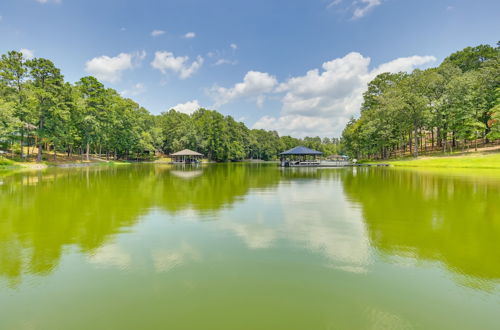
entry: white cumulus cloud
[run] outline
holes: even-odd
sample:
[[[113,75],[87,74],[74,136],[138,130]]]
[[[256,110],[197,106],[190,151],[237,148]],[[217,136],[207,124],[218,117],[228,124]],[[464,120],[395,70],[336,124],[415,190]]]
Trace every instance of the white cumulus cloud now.
[[[152,67],[159,70],[164,74],[170,71],[176,73],[181,79],[185,79],[189,77],[199,70],[199,69],[203,64],[204,60],[203,57],[199,56],[193,62],[189,63],[189,56],[180,56],[176,57],[172,52],[164,51],[156,51],[154,60],[151,63]]]
[[[234,50],[238,49],[238,48],[237,44],[233,43],[230,44],[230,48],[232,48]]]
[[[155,37],[165,34],[166,32],[162,30],[154,30],[151,32],[151,36]]]
[[[130,69],[140,64],[140,63],[146,56],[146,52],[143,51],[138,53],[121,53],[114,57],[112,57],[105,55],[98,57],[96,57],[86,62],[85,71],[103,81],[114,83],[120,81],[123,71]]]
[[[264,94],[272,92],[278,83],[276,78],[267,73],[252,71],[248,71],[242,82],[236,84],[232,87],[228,88],[214,86],[210,91],[211,96],[215,99],[215,106],[219,106],[228,103],[237,99],[254,99],[260,107],[263,103],[264,99]]]
[[[197,110],[201,108],[200,103],[199,105],[198,100],[193,100],[185,103],[180,103],[170,108],[173,109],[174,109],[179,112],[187,114],[191,114]]]
[[[405,72],[409,72],[419,66],[424,65],[436,61],[436,58],[433,56],[412,56],[406,57],[396,59],[387,63],[382,64],[370,73],[374,76],[386,72],[391,72],[391,73],[403,71]]]
[[[184,37],[185,38],[189,39],[191,38],[195,38],[196,36],[197,35],[193,32],[189,32],[185,34]]]
[[[262,128],[272,130],[276,130],[282,134],[288,134],[302,137],[307,135],[338,136],[350,117],[358,114],[363,100],[362,94],[366,91],[368,83],[377,75],[384,72],[390,72],[411,71],[417,67],[433,62],[437,59],[432,56],[414,56],[401,58],[382,64],[371,70],[369,69],[370,59],[356,52],[352,52],[343,57],[323,63],[322,70],[316,69],[310,70],[304,76],[292,77],[279,85],[276,91],[284,94],[281,99],[282,107],[279,117],[264,116],[254,124],[254,128]]]
[[[278,117],[266,116],[260,118],[252,127],[252,128],[278,131],[280,135],[290,135],[295,137],[316,136],[338,136],[347,122],[344,117],[333,117],[329,118],[298,115],[283,115]]]
[[[19,50],[23,55],[23,56],[26,60],[30,60],[34,58],[35,57],[34,52],[34,51],[29,49],[23,48]]]

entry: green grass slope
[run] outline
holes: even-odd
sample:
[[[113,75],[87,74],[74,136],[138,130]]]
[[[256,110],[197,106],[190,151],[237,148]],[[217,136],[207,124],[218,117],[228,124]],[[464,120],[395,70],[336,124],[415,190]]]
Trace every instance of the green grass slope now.
[[[457,156],[441,157],[426,157],[409,160],[400,160],[388,161],[388,163],[393,166],[404,167],[423,167],[446,168],[477,168],[500,169],[500,153],[487,153],[483,154],[474,154]]]

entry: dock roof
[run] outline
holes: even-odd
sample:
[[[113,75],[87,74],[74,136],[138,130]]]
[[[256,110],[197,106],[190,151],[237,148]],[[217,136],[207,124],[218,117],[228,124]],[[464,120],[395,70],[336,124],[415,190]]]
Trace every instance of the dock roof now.
[[[202,154],[195,151],[193,151],[189,149],[185,149],[178,152],[171,154],[171,156],[203,156]]]
[[[279,154],[282,155],[322,155],[323,153],[319,151],[315,150],[302,146],[297,146],[297,147],[290,149]]]

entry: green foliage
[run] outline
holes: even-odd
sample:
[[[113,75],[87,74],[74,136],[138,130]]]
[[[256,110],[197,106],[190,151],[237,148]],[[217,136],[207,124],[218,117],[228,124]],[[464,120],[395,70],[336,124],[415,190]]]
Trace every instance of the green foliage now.
[[[475,70],[479,69],[485,61],[497,58],[498,56],[499,47],[495,48],[489,45],[481,45],[474,47],[467,47],[460,51],[456,52],[452,54],[444,60],[444,63],[450,63],[458,67],[464,72]]]
[[[7,138],[16,132],[20,128],[20,124],[14,113],[14,106],[13,102],[11,102],[0,99],[0,140]]]
[[[299,145],[303,145],[322,151],[327,155],[338,153],[340,146],[340,139],[327,139],[323,141],[319,137],[298,139],[287,136],[280,137],[277,132],[258,129],[248,129],[243,123],[235,121],[231,116],[224,116],[216,111],[202,108],[189,115],[172,110],[163,113],[156,118],[157,128],[157,144],[164,153],[171,153],[186,148],[198,151],[210,159],[217,161],[238,161],[248,158],[252,159],[271,160],[276,159],[278,154],[283,151]]]
[[[500,88],[496,88],[496,103],[492,109],[491,110],[491,119],[488,123],[489,129],[490,127],[490,131],[488,134],[488,138],[493,139],[500,139]]]
[[[446,151],[458,146],[460,140],[465,147],[466,142],[483,138],[496,139],[500,138],[498,121],[500,116],[498,112],[499,96],[497,91],[500,85],[500,50],[484,44],[474,48],[470,47],[449,56],[439,67],[425,70],[416,70],[410,74],[400,73],[396,74],[382,73],[369,83],[364,99],[360,118],[350,120],[343,132],[343,143],[345,151],[354,158],[386,158],[409,150],[416,157],[424,144],[422,140],[431,138],[431,144],[436,145]]]
[[[321,151],[327,156],[340,153],[342,149],[340,140],[336,138],[307,137],[299,139],[288,136],[280,137],[277,132],[257,129],[250,129],[230,116],[226,116],[214,110],[200,109],[189,115],[172,109],[157,116],[152,115],[134,101],[124,98],[113,89],[108,89],[93,76],[84,77],[74,84],[67,83],[58,68],[49,59],[37,58],[26,61],[20,52],[11,51],[0,57],[0,143],[4,149],[17,153],[24,159],[25,153],[37,148],[37,161],[56,159],[57,153],[79,154],[82,159],[90,160],[92,154],[115,159],[150,159],[158,152],[168,154],[187,148],[203,153],[208,159],[216,161],[238,161],[246,159],[274,160],[280,152],[301,145]]]

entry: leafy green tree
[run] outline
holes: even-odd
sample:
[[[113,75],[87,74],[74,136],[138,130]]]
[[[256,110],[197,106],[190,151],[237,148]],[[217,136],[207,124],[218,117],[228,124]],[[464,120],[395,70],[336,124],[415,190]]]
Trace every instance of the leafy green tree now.
[[[489,45],[480,45],[475,47],[467,47],[460,51],[454,53],[447,57],[444,61],[444,63],[450,63],[460,68],[464,72],[475,70],[479,69],[486,61],[493,59],[498,58],[500,50],[500,47],[493,47]]]
[[[290,136],[281,136],[280,138],[283,149],[279,151],[281,151],[281,152],[295,147],[301,144],[301,141],[298,139],[294,138]]]
[[[74,135],[74,127],[71,122],[71,113],[75,108],[73,88],[69,83],[65,83],[61,88],[57,99],[57,103],[54,107],[53,110],[47,118],[45,124],[46,138],[52,145],[55,159],[58,147],[64,147],[68,148],[73,141]]]
[[[204,152],[203,153],[208,156],[209,159],[220,161],[224,161],[229,160],[229,146],[228,125],[223,115],[215,111],[201,108],[195,112],[192,116],[196,130],[201,138],[201,147]]]
[[[351,118],[344,129],[342,133],[343,144],[346,152],[350,157],[358,159],[361,157],[364,145],[364,141],[361,140],[361,135],[362,125],[364,118],[362,117],[358,119]]]
[[[462,75],[458,76],[451,80],[447,87],[447,93],[446,91],[449,113],[449,126],[453,134],[453,138],[461,139],[465,140],[472,139],[476,140],[480,137],[480,133],[484,132],[485,125],[481,121],[481,110],[478,98],[477,73],[474,71],[469,71]]]
[[[38,151],[37,160],[39,163],[42,159],[42,154],[44,139],[50,137],[50,129],[47,123],[59,116],[59,110],[58,105],[63,83],[63,77],[60,72],[50,60],[41,58],[37,58],[27,62],[27,66],[29,67],[31,76],[30,87],[34,101],[34,117],[37,128],[36,132],[38,140]]]
[[[21,121],[16,125],[20,133],[20,148],[21,158],[24,158],[24,149],[23,151],[25,132],[25,126],[29,124],[28,122],[29,110],[26,104],[26,90],[25,83],[28,77],[28,68],[22,53],[14,51],[11,51],[6,54],[3,54],[0,59],[0,83],[5,87],[3,95],[6,101],[10,101],[11,103],[9,110],[13,108],[13,114]],[[3,115],[6,117],[7,113]]]
[[[416,70],[410,74],[400,73],[396,74],[382,73],[369,83],[365,93],[360,118],[349,122],[343,132],[342,146],[351,156],[371,158],[375,157],[384,158],[399,152],[405,153],[408,146],[413,156],[418,156],[419,149],[426,150],[430,134],[431,150],[436,145],[442,147],[444,151],[451,150],[461,144],[464,149],[472,140],[477,150],[478,139],[485,138],[496,139],[498,134],[489,132],[496,131],[497,113],[497,95],[495,91],[500,85],[500,49],[485,45],[466,48],[449,56],[439,67],[425,70]]]
[[[90,148],[92,144],[96,144],[102,141],[101,133],[106,132],[105,128],[111,126],[104,120],[110,118],[104,114],[106,114],[108,97],[110,96],[106,91],[103,84],[101,83],[95,78],[91,76],[81,78],[76,84],[79,94],[79,105],[78,126],[79,127],[83,146],[85,146],[85,152],[86,160],[89,161]]]
[[[265,160],[271,160],[275,158],[280,151],[284,150],[283,146],[279,137],[278,133],[274,131],[268,131],[261,129],[253,129],[250,131],[253,138],[254,143],[251,147],[251,158],[255,158]]]
[[[8,102],[0,99],[0,143],[5,141],[7,139],[11,138],[13,134],[17,131],[20,125],[18,121],[14,114],[14,106],[12,102]]]
[[[491,140],[500,139],[500,88],[496,88],[496,103],[491,109],[491,118],[489,122],[488,121],[488,126],[490,130],[488,134],[488,138],[493,139]]]
[[[197,140],[193,139],[194,131],[194,126],[190,116],[172,109],[170,111],[162,113],[159,117],[157,122],[160,128],[162,141],[161,148],[163,152],[168,154],[187,148],[195,147],[191,144]]]

